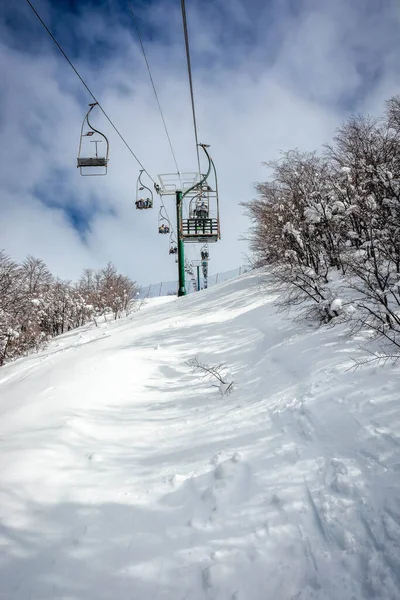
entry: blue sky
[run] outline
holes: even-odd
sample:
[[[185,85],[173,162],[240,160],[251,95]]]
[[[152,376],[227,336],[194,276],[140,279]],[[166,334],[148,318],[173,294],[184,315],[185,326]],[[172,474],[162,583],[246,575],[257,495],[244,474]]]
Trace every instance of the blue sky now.
[[[336,127],[352,113],[381,114],[385,99],[400,92],[400,5],[398,0],[266,0],[186,0],[200,141],[208,142],[218,170],[221,196],[222,241],[212,246],[210,272],[229,270],[241,264],[248,248],[239,239],[249,226],[238,203],[254,197],[254,184],[269,176],[262,162],[276,158],[281,150],[297,147],[311,151],[330,141]],[[102,178],[82,178],[75,169],[81,122],[91,99],[24,0],[8,3],[2,0],[0,10],[0,131],[5,157],[0,166],[0,246],[19,260],[29,253],[44,259],[57,276],[76,280],[83,268],[113,261],[120,271],[143,283],[176,278],[176,265],[168,253],[168,241],[157,234],[157,211],[134,210],[136,180],[140,169],[100,113],[95,122],[110,138],[109,176]],[[122,0],[85,1],[37,0],[33,3],[152,177],[175,169],[126,2]],[[134,1],[133,5],[181,171],[193,171],[196,165],[179,0]],[[187,258],[196,259],[201,247],[190,245]],[[171,198],[165,201],[171,215],[175,214]]]

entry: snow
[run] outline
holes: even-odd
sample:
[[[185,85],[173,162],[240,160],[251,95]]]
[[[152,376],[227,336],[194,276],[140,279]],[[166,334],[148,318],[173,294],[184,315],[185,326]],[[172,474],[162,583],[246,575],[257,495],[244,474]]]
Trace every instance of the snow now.
[[[321,216],[318,212],[317,208],[315,207],[308,207],[304,209],[304,217],[306,221],[312,224],[317,224],[321,222]]]
[[[365,205],[369,210],[374,211],[377,209],[377,204],[375,199],[373,195],[371,193],[365,200]]]
[[[294,226],[291,222],[287,222],[281,231],[285,234],[293,236],[293,237],[301,248],[303,248],[303,244],[300,233]]]
[[[281,316],[273,302],[276,296],[259,286],[266,276],[254,273],[181,299],[167,298],[145,302],[141,310],[120,321],[87,326],[58,337],[42,352],[6,365],[0,371],[0,598],[6,600],[292,600],[398,600],[400,593],[400,411],[398,399],[399,366],[350,370],[351,357],[360,357],[359,340],[348,337],[344,325],[316,329]],[[185,365],[195,355],[208,364],[224,363],[235,388],[227,396]]]
[[[333,313],[334,312],[338,313],[342,311],[343,305],[343,300],[339,298],[334,298],[336,299],[332,300],[330,307],[330,311]]]

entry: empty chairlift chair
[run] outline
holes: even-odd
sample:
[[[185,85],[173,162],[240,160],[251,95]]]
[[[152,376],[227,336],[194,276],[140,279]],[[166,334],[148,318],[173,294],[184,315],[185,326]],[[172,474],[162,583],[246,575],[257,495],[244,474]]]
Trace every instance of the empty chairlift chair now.
[[[98,105],[97,103],[92,103],[87,113],[84,118],[81,129],[79,148],[77,162],[77,166],[80,170],[81,176],[93,176],[106,175],[107,171],[109,151],[109,143],[106,136],[92,126],[89,120],[89,116],[94,107]],[[106,144],[99,148],[99,144]],[[96,139],[91,139],[94,135]],[[90,144],[93,144],[92,150]]]

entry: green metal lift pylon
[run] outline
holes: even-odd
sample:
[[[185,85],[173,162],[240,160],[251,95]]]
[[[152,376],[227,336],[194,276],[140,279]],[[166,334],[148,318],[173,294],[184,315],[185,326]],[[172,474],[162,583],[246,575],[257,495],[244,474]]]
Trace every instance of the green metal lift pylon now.
[[[178,297],[186,295],[185,278],[185,270],[184,247],[184,242],[181,235],[182,206],[182,191],[178,190],[176,192],[176,204],[177,226],[177,236],[178,258],[179,288],[178,286]]]

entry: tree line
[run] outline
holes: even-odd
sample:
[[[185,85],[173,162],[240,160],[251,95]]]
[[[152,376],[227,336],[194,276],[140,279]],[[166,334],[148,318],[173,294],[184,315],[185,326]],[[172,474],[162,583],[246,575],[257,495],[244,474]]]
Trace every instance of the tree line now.
[[[60,280],[52,275],[43,260],[29,256],[20,264],[10,258],[3,249],[0,253],[0,367],[6,362],[43,347],[50,338],[93,321],[97,324],[97,319],[109,315],[116,319],[129,312],[133,300],[138,290],[136,283],[129,278],[118,273],[116,267],[111,263],[99,270],[85,269],[79,281],[75,283]]]
[[[332,143],[325,146],[321,152],[303,152],[297,149],[283,153],[280,159],[265,164],[272,170],[270,180],[256,185],[258,197],[242,204],[251,220],[249,238],[255,267],[268,267],[274,280],[283,292],[283,304],[288,307],[301,304],[306,314],[326,323],[339,317],[349,319],[355,328],[368,328],[391,346],[400,347],[400,96],[387,100],[383,116],[377,119],[363,116],[352,117],[338,129]]]

